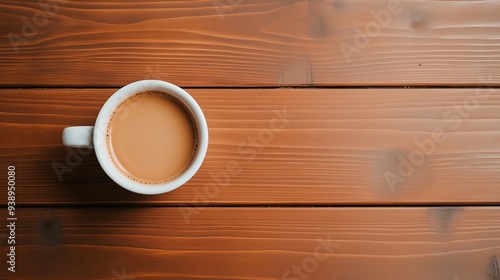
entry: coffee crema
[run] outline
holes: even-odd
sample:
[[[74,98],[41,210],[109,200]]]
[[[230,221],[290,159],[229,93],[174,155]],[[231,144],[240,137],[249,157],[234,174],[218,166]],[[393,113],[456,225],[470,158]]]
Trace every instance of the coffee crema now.
[[[173,96],[167,93],[159,91],[144,91],[136,94],[123,101],[112,114],[106,130],[106,143],[108,152],[116,168],[129,178],[135,181],[146,184],[158,184],[170,181],[181,175],[190,165],[196,153],[198,144],[198,133],[194,119],[186,106]]]

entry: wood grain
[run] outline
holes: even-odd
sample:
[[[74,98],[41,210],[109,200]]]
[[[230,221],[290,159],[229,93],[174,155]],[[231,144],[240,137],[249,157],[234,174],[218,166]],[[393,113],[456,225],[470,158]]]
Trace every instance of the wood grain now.
[[[0,171],[1,180],[6,181],[8,165],[16,166],[18,203],[25,205],[49,204],[66,205],[138,204],[191,205],[323,205],[462,204],[473,205],[498,204],[500,200],[500,145],[500,95],[495,88],[469,88],[463,89],[189,89],[204,111],[209,125],[210,142],[206,160],[195,177],[184,186],[170,193],[153,197],[133,194],[120,188],[105,175],[91,151],[65,149],[61,142],[62,128],[74,125],[93,125],[100,107],[115,89],[27,89],[23,90],[5,89],[0,91]],[[0,187],[0,197],[5,197],[6,189]]]
[[[224,86],[345,85],[481,85],[479,77],[492,75],[496,85],[500,85],[500,48],[499,1],[444,1],[332,0],[310,1],[268,0],[236,1],[223,0],[143,1],[124,1],[40,0],[21,1],[1,0],[0,5],[2,20],[0,24],[0,67],[2,74],[0,86],[9,87],[59,86],[68,87],[118,87],[133,81],[146,78],[168,80],[182,86]],[[377,17],[384,27],[377,28]]]
[[[498,259],[500,255],[500,211],[499,207],[481,208],[369,208],[305,209],[281,208],[209,208],[186,224],[178,209],[173,208],[23,209],[17,211],[16,238],[16,274],[6,271],[6,243],[2,242],[0,279],[112,279],[117,280],[144,279],[303,279],[293,267],[299,267],[301,273],[309,279],[389,280],[456,279],[497,280],[498,276]]]

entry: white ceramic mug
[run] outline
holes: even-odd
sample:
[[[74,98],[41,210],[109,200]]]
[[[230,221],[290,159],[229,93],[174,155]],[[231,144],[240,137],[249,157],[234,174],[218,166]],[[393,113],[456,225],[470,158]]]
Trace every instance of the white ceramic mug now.
[[[192,178],[201,166],[206,154],[208,146],[208,129],[205,117],[200,107],[191,95],[179,87],[167,82],[156,80],[142,80],[127,85],[115,92],[105,103],[98,114],[96,122],[94,126],[82,126],[68,127],[63,130],[63,145],[71,147],[93,147],[99,162],[102,168],[112,180],[124,188],[137,193],[144,194],[158,194],[168,192],[179,187]],[[198,147],[191,164],[182,174],[170,181],[164,183],[152,185],[142,184],[127,177],[115,167],[109,154],[106,142],[106,130],[112,114],[122,102],[133,95],[145,91],[158,91],[165,92],[172,95],[185,105],[193,117],[197,127],[198,133]]]

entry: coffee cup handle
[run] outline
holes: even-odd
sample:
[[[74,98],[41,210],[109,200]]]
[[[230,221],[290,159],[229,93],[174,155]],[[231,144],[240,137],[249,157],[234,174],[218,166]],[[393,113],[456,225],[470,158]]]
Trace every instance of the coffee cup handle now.
[[[74,126],[72,127],[66,127],[63,131],[62,135],[63,145],[70,147],[79,148],[93,148],[93,134],[94,126]]]

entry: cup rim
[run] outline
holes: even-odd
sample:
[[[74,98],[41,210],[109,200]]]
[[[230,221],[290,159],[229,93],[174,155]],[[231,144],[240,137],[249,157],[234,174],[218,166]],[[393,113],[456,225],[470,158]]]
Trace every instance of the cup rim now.
[[[193,177],[202,165],[208,148],[208,128],[206,119],[201,108],[192,96],[183,89],[169,82],[158,80],[140,80],[124,86],[111,95],[102,107],[97,117],[94,129],[93,139],[95,152],[98,160],[105,173],[116,183],[122,187],[128,190],[136,193],[149,195],[158,194],[169,192],[183,185]],[[108,149],[106,143],[106,132],[108,123],[112,114],[123,101],[137,93],[147,91],[156,91],[165,92],[175,97],[185,105],[190,111],[195,121],[198,131],[198,147],[195,156],[188,168],[179,176],[169,181],[158,184],[143,184],[129,178],[116,168],[108,154]]]

